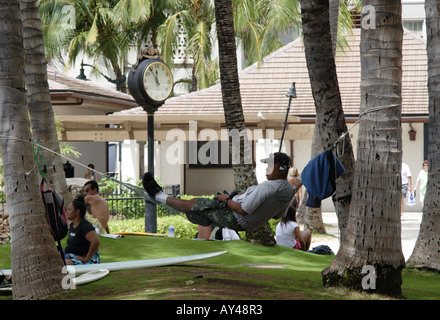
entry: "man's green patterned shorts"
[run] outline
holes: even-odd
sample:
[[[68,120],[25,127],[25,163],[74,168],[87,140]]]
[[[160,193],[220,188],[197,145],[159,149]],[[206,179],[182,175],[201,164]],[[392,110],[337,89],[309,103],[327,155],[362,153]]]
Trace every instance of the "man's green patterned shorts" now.
[[[188,220],[193,223],[198,225],[207,226],[211,225],[214,221],[218,225],[222,227],[226,227],[233,230],[238,231],[242,231],[244,230],[238,223],[233,211],[225,206],[224,202],[220,202],[215,198],[211,199],[209,198],[197,198],[195,203],[189,212],[186,213]]]

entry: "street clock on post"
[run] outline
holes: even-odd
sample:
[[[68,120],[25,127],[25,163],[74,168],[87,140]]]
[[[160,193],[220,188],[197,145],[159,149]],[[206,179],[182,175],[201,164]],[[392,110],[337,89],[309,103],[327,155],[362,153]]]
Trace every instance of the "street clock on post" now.
[[[130,93],[139,105],[148,113],[148,172],[154,176],[154,114],[158,109],[166,100],[171,94],[173,90],[173,77],[170,69],[160,56],[157,48],[151,46],[143,49],[141,54],[138,58],[136,64],[130,69],[127,83]],[[145,232],[157,233],[157,218],[156,205],[146,201],[145,206]]]
[[[129,72],[128,81],[128,86],[131,94],[137,102],[140,105],[149,113],[154,113],[165,101],[171,94],[173,90],[173,76],[171,70],[158,54],[157,49],[150,47],[143,50],[141,55],[138,57],[138,61]]]

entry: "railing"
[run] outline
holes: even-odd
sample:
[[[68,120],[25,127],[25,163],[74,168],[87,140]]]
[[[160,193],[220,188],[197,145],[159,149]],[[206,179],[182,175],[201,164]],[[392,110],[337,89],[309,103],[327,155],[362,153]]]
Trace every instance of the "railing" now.
[[[111,218],[139,218],[145,216],[145,200],[134,192],[124,187],[119,188],[118,192],[114,192],[104,195],[104,197],[109,207],[111,215]],[[180,195],[180,185],[168,185],[164,187],[164,192],[175,197]],[[171,208],[164,206],[158,206],[157,211],[158,215],[163,214],[178,214],[179,212]],[[5,210],[4,209],[6,201],[4,192],[0,191],[0,212]]]
[[[112,192],[105,197],[105,199],[109,207],[111,215],[111,218],[132,218],[136,219],[144,216],[145,212],[145,200],[133,191],[125,189],[117,193]],[[170,185],[164,187],[164,192],[174,197],[180,194],[180,185]],[[171,208],[163,206],[158,206],[157,211],[158,215],[163,214],[175,214],[180,213]]]
[[[143,198],[135,196],[128,196],[117,194],[112,194],[109,198],[105,198],[106,201],[109,207],[110,213],[112,219],[121,218],[138,218],[144,216],[145,206],[145,201]]]
[[[0,190],[0,212],[3,212],[5,208],[6,198],[5,199],[5,194],[4,192]]]

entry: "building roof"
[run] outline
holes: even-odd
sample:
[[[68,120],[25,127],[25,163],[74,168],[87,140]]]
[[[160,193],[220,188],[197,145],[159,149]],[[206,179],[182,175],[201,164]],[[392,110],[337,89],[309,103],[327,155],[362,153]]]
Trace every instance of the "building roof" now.
[[[260,65],[254,64],[239,73],[242,104],[246,121],[253,121],[260,111],[266,118],[283,119],[288,102],[286,93],[294,81],[298,98],[292,99],[290,115],[305,117],[315,115],[315,111],[306,62],[302,38],[299,38],[266,57]],[[402,115],[428,115],[427,66],[426,45],[425,40],[405,29],[403,41]],[[361,74],[359,45],[360,41],[360,29],[353,29],[353,33],[348,36],[348,46],[344,51],[338,50],[336,60],[338,79],[345,116],[355,116],[359,115],[360,97],[360,78]],[[159,117],[163,116],[178,117],[182,115],[198,115],[223,116],[223,109],[220,83],[209,88],[169,99],[155,114]],[[116,113],[121,115],[132,114],[140,114],[145,113],[140,107]]]
[[[131,95],[112,89],[105,88],[97,85],[90,81],[86,81],[77,79],[57,71],[54,67],[48,66],[47,68],[48,80],[52,103],[56,114],[106,114],[132,108],[138,106]]]
[[[254,64],[239,72],[242,105],[246,123],[256,128],[274,129],[276,139],[280,136],[289,100],[286,94],[294,81],[298,98],[292,99],[288,123],[301,123],[301,118],[310,119],[301,125],[287,126],[286,139],[310,139],[314,130],[309,125],[316,114],[309,79],[302,38],[299,38],[264,58],[260,65]],[[91,113],[81,106],[76,113],[61,113],[56,111],[58,120],[62,121],[65,129],[63,140],[78,141],[120,141],[124,139],[145,140],[147,135],[147,113],[138,106],[130,95],[96,86],[92,83],[65,76],[48,69],[52,100],[56,99],[56,93],[69,94],[76,99],[87,99],[89,108],[103,108],[100,112]],[[155,139],[163,141],[170,129],[177,128],[187,132],[196,120],[196,129],[213,128],[218,131],[225,123],[220,83],[209,88],[168,99],[155,114]],[[404,29],[403,46],[402,115],[410,119],[419,118],[428,119],[427,60],[425,40]],[[358,119],[360,103],[360,78],[361,74],[359,45],[360,41],[360,29],[354,29],[352,34],[347,37],[348,46],[342,51],[338,49],[336,60],[338,79],[344,113],[347,118]],[[113,128],[104,128],[109,124],[119,125]],[[104,116],[110,112],[114,114]]]

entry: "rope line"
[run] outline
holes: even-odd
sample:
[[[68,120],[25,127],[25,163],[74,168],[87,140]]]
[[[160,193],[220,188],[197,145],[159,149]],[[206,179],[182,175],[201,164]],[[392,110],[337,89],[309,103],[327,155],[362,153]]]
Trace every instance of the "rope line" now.
[[[38,143],[24,140],[13,136],[1,135],[0,133],[0,140],[17,140],[23,142],[32,144],[33,152],[39,170],[44,179],[44,174],[39,164],[38,159],[42,160],[46,164],[39,154],[40,152],[40,148],[50,152],[73,163],[90,170],[102,176],[120,184],[135,192],[145,200],[151,203],[155,204],[159,204],[155,199],[150,197],[144,190],[143,188],[138,187],[131,184],[120,181],[114,178],[107,174],[101,172],[97,170],[89,168],[89,167],[77,161],[63,155],[57,152]],[[30,171],[25,174],[29,175],[35,168],[35,165]],[[35,153],[35,146],[38,146],[39,148],[37,153]]]
[[[359,124],[362,117],[367,114],[391,108],[401,106],[401,104],[394,104],[390,105],[380,106],[372,108],[366,110],[361,113],[360,114],[358,118],[351,128],[349,129],[340,136],[335,142],[332,147],[329,148],[329,150],[334,150],[332,149],[336,148],[336,152],[335,152],[338,157],[342,157],[344,153],[345,143],[345,137],[355,126]],[[339,148],[339,144],[342,140],[343,143],[342,148]]]
[[[147,201],[154,204],[159,204],[155,199],[150,197],[142,188],[135,186],[131,184],[120,181],[108,175],[94,169],[92,169],[85,165],[77,161],[63,155],[36,142],[27,141],[16,137],[4,135],[0,134],[0,140],[8,140],[12,139],[32,144],[33,155],[34,155],[38,168],[43,178],[46,165],[45,161],[41,158],[40,153],[41,148],[65,159],[80,166],[90,170],[100,175],[118,183],[126,187],[135,192],[142,197]],[[344,154],[345,142],[345,137],[360,121],[363,116],[369,113],[375,112],[399,106],[402,104],[394,104],[392,105],[388,105],[371,108],[362,112],[356,121],[351,128],[342,134],[328,150],[332,150],[337,147],[336,154],[339,158]],[[42,160],[45,165],[42,171],[38,160]],[[338,145],[343,140],[342,152]],[[28,175],[35,169],[35,166],[25,174]],[[35,154],[35,146],[38,146],[38,150]]]
[[[45,173],[47,172],[47,168],[45,160],[40,156],[40,153],[41,147],[39,143],[35,143],[35,144],[32,144],[32,149],[34,157],[40,173],[43,179],[45,179]],[[43,170],[41,169],[39,161],[41,160],[44,164]],[[38,151],[39,152],[35,153],[35,148],[36,144],[38,146]],[[33,169],[29,172],[30,173]],[[34,167],[35,169],[35,166]]]

